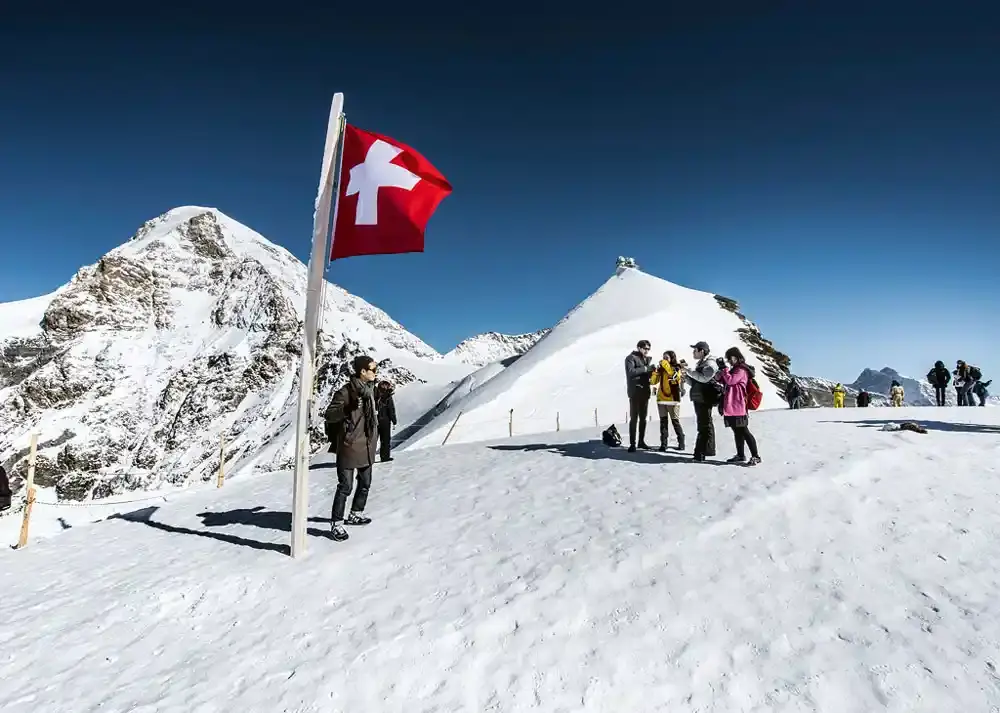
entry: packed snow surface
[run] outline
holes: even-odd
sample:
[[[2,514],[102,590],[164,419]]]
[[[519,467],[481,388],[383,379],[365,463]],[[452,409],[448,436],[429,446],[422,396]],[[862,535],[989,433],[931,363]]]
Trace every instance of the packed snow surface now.
[[[758,468],[693,464],[686,456],[605,449],[594,429],[414,451],[377,468],[368,510],[376,522],[339,544],[324,536],[335,479],[319,460],[312,469],[310,550],[305,560],[288,559],[290,479],[288,473],[248,478],[99,524],[83,526],[0,555],[2,603],[0,699],[5,713],[129,711],[172,713],[243,711],[314,713],[336,711],[696,711],[713,713],[799,711],[987,712],[1000,703],[1000,409],[893,409],[770,411],[752,417],[764,460]],[[930,433],[881,432],[884,421],[921,420]],[[733,453],[730,433],[719,427],[719,461]]]
[[[629,268],[610,278],[601,288],[573,310],[527,352],[488,383],[455,403],[405,444],[408,449],[440,445],[461,411],[461,416],[447,442],[453,444],[509,435],[512,420],[515,435],[570,429],[609,423],[626,415],[628,407],[623,361],[641,338],[652,341],[652,357],[658,361],[664,351],[671,350],[694,366],[691,345],[703,340],[708,342],[715,356],[722,356],[727,348],[737,345],[758,372],[758,382],[764,394],[761,409],[786,407],[775,386],[762,373],[760,360],[743,344],[736,330],[746,325],[737,315],[721,308],[714,295],[684,287]]]

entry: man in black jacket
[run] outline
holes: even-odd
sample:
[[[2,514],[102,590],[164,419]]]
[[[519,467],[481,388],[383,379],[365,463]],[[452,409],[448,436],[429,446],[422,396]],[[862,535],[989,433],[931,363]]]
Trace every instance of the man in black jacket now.
[[[378,424],[378,434],[380,457],[381,462],[388,462],[393,460],[390,450],[390,445],[392,430],[397,424],[396,412],[393,395],[394,389],[393,385],[387,381],[380,381],[375,393],[375,401]]]
[[[9,483],[8,477],[6,472],[2,465],[0,465],[0,511],[5,510],[10,508],[12,504],[12,492]]]
[[[946,398],[947,388],[951,380],[951,374],[943,362],[939,360],[927,374],[927,380],[935,388],[936,402],[937,406],[945,406],[946,402]]]
[[[712,411],[718,405],[720,396],[716,380],[716,369],[710,357],[710,347],[705,341],[692,345],[695,367],[684,372],[691,383],[690,393],[695,412],[697,428],[697,438],[694,451],[694,462],[701,462],[716,455],[715,435]]]
[[[645,435],[648,413],[648,406],[651,395],[651,374],[656,370],[656,366],[651,363],[650,351],[651,345],[648,340],[642,340],[637,343],[636,349],[625,358],[625,367],[627,387],[627,393],[630,407],[629,424],[630,453],[636,451],[636,437],[638,424],[638,447],[648,451],[651,447],[645,443]]]
[[[871,398],[869,393],[866,390],[862,389],[858,394],[856,398],[856,406],[860,408],[864,408],[869,407]]]

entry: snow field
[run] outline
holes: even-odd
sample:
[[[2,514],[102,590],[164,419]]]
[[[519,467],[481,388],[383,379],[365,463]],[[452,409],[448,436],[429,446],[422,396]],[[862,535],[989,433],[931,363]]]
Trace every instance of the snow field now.
[[[291,482],[288,474],[251,478],[97,525],[75,528],[20,552],[0,553],[4,614],[0,645],[5,660],[0,692],[6,713],[43,710],[184,713],[218,711],[713,711],[986,711],[1000,703],[1000,478],[1000,413],[995,409],[818,410],[761,412],[751,420],[765,462],[757,468],[693,464],[686,456],[605,449],[595,429],[407,452],[390,464],[377,466],[368,511],[376,521],[341,544],[324,538],[335,479],[319,460],[312,466],[310,554],[303,561],[287,558]],[[918,418],[931,430],[927,435],[879,431],[884,420]],[[733,452],[731,434],[717,421],[720,461]]]

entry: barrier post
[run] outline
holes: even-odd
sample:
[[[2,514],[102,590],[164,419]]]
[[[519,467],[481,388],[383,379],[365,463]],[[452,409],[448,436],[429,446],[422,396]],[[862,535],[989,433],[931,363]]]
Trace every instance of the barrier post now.
[[[30,442],[30,446],[27,477],[26,480],[26,503],[18,542],[17,549],[21,549],[27,545],[29,533],[30,519],[35,501],[36,497],[34,482],[37,446],[37,433],[32,433]]]
[[[556,417],[556,431],[559,432],[560,430],[560,415],[558,411],[557,410]]]
[[[599,428],[598,410],[595,406],[594,413],[595,427]]]
[[[458,422],[463,412],[461,409],[448,431],[441,445],[443,446],[446,444]]]
[[[222,488],[224,483],[224,467],[225,445],[225,437],[223,434],[220,438],[220,459],[217,480],[217,488]]]
[[[513,416],[514,410],[510,408],[509,417],[509,437],[513,437]]]

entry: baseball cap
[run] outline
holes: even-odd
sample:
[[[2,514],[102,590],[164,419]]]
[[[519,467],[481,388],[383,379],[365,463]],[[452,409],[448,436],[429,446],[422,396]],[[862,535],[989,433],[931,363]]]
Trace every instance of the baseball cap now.
[[[703,352],[710,352],[710,348],[706,341],[700,341],[695,344],[690,347]]]

